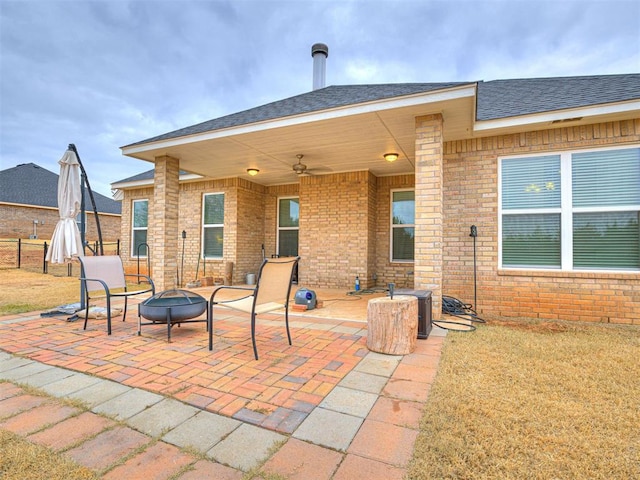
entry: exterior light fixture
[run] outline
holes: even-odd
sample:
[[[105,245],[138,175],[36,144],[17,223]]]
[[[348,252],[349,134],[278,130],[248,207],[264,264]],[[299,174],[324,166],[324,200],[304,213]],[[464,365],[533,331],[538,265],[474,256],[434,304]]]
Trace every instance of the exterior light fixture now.
[[[247,168],[247,173],[251,176],[256,176],[259,172],[260,171],[256,168],[249,168],[248,170]]]
[[[399,157],[400,156],[396,153],[385,153],[384,156],[385,160],[389,162],[393,162],[397,160]]]

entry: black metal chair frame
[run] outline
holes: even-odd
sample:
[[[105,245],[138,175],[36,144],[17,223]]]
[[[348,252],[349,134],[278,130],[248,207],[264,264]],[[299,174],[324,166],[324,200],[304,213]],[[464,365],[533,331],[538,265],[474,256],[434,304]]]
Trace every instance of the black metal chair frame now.
[[[214,290],[209,300],[209,317],[210,321],[209,336],[209,350],[213,350],[213,307],[217,305],[248,313],[251,317],[251,336],[255,360],[259,359],[256,343],[255,334],[256,316],[265,313],[284,308],[286,329],[289,345],[292,345],[289,326],[288,313],[289,300],[294,273],[300,257],[281,257],[279,258],[265,258],[260,266],[255,287],[231,286],[222,286]],[[216,301],[215,297],[218,293],[225,290],[247,291],[247,295],[237,299]],[[270,272],[278,266],[282,266],[290,263],[287,277],[273,279],[272,275],[284,272]],[[276,287],[282,287],[281,291]]]
[[[111,297],[124,298],[123,322],[125,321],[127,310],[127,301],[129,297],[150,292],[153,296],[155,293],[155,286],[152,279],[149,276],[140,274],[125,274],[121,258],[115,255],[110,256],[93,256],[79,257],[82,267],[80,281],[84,283],[85,303],[85,316],[83,329],[86,330],[88,321],[90,302],[90,286],[95,287],[98,283],[102,288],[93,288],[92,292],[103,290],[106,298],[107,320],[107,332],[110,336],[112,332],[111,323]],[[136,277],[139,279],[144,279],[150,284],[149,288],[132,291],[127,291],[126,277]],[[102,259],[96,261],[103,264],[112,269],[100,278],[94,270],[99,270],[98,265],[90,265],[95,261],[91,259]],[[123,289],[123,291],[113,292],[114,289]],[[119,272],[116,270],[119,261]],[[85,272],[89,270],[89,277]]]

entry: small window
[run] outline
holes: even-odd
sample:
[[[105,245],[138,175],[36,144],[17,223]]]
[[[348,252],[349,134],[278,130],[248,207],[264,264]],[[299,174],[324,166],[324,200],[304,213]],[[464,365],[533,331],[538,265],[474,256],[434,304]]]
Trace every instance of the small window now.
[[[148,231],[148,200],[134,200],[132,206],[132,250],[131,255],[134,257],[146,257],[148,253],[147,235]]]
[[[224,193],[217,193],[215,194],[205,194],[203,200],[203,231],[202,254],[203,258],[215,258],[219,259],[223,258],[224,220]]]
[[[299,223],[299,198],[280,198],[278,204],[278,240],[277,251],[279,256],[285,257],[298,255]]]
[[[396,262],[412,262],[414,258],[415,215],[415,192],[411,190],[391,191],[391,261]]]

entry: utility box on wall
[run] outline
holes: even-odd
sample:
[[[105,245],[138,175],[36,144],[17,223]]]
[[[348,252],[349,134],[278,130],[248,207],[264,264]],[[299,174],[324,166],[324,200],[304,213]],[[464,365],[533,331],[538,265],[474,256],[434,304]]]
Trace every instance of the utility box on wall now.
[[[418,301],[418,330],[417,339],[427,339],[432,329],[432,292],[425,290],[397,289],[394,291],[394,295],[411,295],[417,297]]]

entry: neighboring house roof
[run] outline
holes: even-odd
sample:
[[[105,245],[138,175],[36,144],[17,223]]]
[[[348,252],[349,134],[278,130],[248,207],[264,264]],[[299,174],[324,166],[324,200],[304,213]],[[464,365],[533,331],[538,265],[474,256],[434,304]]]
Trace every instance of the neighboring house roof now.
[[[500,80],[472,82],[425,83],[331,86],[316,90],[170,132],[128,145],[128,147],[270,120],[340,107],[434,91],[474,84],[478,85],[476,120],[491,120],[529,114],[640,99],[640,74],[590,76]]]
[[[57,194],[59,175],[37,165],[33,163],[19,164],[15,167],[0,171],[0,202],[58,208]],[[121,214],[121,203],[98,193],[93,192],[98,212],[103,213]],[[85,187],[87,211],[92,209],[91,202],[88,192]]]

